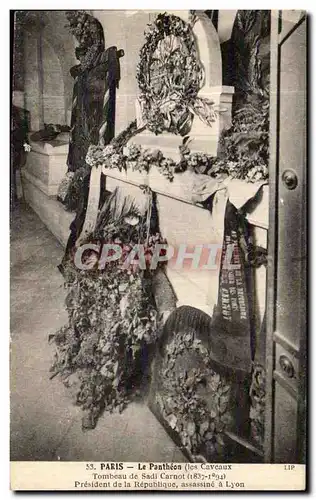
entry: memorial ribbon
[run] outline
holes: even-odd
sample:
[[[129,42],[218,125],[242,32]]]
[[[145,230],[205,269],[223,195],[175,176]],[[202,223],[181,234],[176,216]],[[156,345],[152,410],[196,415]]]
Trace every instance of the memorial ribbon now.
[[[218,302],[215,308],[212,323],[211,349],[214,360],[230,368],[240,370],[247,373],[251,371],[251,316],[249,303],[252,299],[246,274],[245,257],[240,243],[238,210],[227,200],[225,215],[224,234],[220,268]]]
[[[246,226],[244,218],[238,210],[254,197],[265,182],[246,184],[240,180],[226,178],[217,181],[201,175],[195,185],[193,191],[193,198],[195,202],[204,202],[213,195],[212,221],[222,242],[222,250],[218,280],[218,292],[217,303],[214,309],[210,339],[212,358],[218,363],[226,368],[237,370],[245,374],[250,373],[252,364],[252,305],[254,290],[252,275],[245,261],[245,255],[243,247],[247,241]],[[243,245],[241,241],[241,233],[243,240]]]

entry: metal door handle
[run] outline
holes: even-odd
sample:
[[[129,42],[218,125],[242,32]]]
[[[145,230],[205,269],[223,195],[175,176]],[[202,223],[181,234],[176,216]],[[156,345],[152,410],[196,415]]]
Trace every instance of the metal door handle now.
[[[279,363],[282,370],[285,375],[289,378],[293,378],[295,373],[294,367],[292,363],[288,357],[284,355],[281,355],[279,359]]]
[[[295,189],[298,183],[298,179],[296,173],[292,170],[288,169],[284,171],[282,175],[282,180],[287,189],[291,190]]]

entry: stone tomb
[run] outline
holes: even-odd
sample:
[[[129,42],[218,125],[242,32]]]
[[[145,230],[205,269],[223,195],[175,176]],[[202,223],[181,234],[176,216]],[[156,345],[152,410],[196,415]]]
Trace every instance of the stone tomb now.
[[[118,187],[137,199],[140,185],[146,184],[156,193],[161,233],[171,245],[178,246],[184,243],[190,245],[216,243],[222,241],[209,211],[192,200],[191,188],[193,179],[189,172],[175,175],[174,181],[170,183],[154,168],[147,174],[135,172],[130,167],[126,173],[111,169],[101,168],[106,177],[106,190],[111,191]],[[57,188],[67,169],[66,164],[68,143],[56,145],[42,144],[33,145],[26,168],[23,172],[24,194],[26,199],[57,238],[65,245],[69,234],[69,226],[74,216],[64,211],[63,207],[55,199]],[[195,115],[189,136],[192,140],[190,147],[191,151],[201,151],[216,156],[220,132],[231,124],[231,108],[233,89],[222,86],[222,63],[218,36],[211,22],[204,13],[197,12],[198,16],[194,29],[200,57],[205,70],[205,81],[200,93],[215,102],[219,111],[216,122],[209,128]],[[173,269],[168,265],[166,273],[176,295],[177,307],[186,306],[193,308],[210,319],[217,301],[218,281],[218,271],[208,271],[181,269]],[[247,216],[253,226],[256,243],[264,248],[267,248],[268,206],[268,187],[264,186],[257,192],[252,192],[248,184],[253,202]],[[156,136],[147,130],[132,138],[131,142],[141,145],[149,149],[158,149],[175,160],[179,159],[179,147],[182,141],[182,137],[166,133]],[[100,169],[92,169],[88,208],[86,221],[95,221],[99,197]],[[257,316],[258,325],[262,319],[265,307],[265,289],[266,275],[265,270],[262,266],[255,273],[256,300],[258,305]],[[174,430],[161,411],[153,404],[152,409],[159,416],[170,432]],[[239,198],[241,184],[231,187],[230,200]],[[141,108],[136,98],[136,113],[138,124],[142,124]],[[171,12],[188,21],[189,12],[183,11]],[[161,389],[154,375],[157,384],[153,389],[152,402]],[[164,352],[168,347],[168,341],[162,346],[161,359],[157,361],[163,363]],[[189,331],[178,332],[178,334],[191,334],[195,327]],[[201,360],[196,360],[197,368],[201,365]],[[186,361],[180,361],[180,369]],[[221,218],[224,219],[224,207]],[[207,457],[211,455],[203,453]]]
[[[248,399],[249,379],[243,377],[239,379],[236,373],[225,374],[214,365],[205,365],[204,358],[191,347],[197,343],[205,350],[212,349],[212,337],[216,339],[216,332],[211,330],[211,319],[214,307],[217,303],[219,270],[193,270],[188,268],[174,269],[168,263],[166,273],[176,296],[176,308],[165,325],[164,332],[153,366],[150,399],[150,407],[171,435],[191,460],[260,462],[261,452],[247,441],[247,421],[249,417]],[[116,187],[137,200],[140,186],[146,184],[156,193],[161,233],[172,246],[179,247],[182,243],[191,246],[199,244],[222,243],[223,234],[214,218],[214,214],[192,199],[192,188],[199,175],[188,172],[177,174],[171,183],[154,167],[147,173],[134,171],[131,164],[126,172],[105,168],[101,169],[106,177],[106,190],[113,191]],[[195,116],[190,134],[190,151],[203,151],[211,155],[217,155],[218,141],[221,130],[230,124],[233,89],[222,88],[220,47],[216,31],[204,14],[199,14],[194,30],[205,70],[205,85],[200,91],[219,105],[220,112],[214,126],[208,127]],[[242,181],[236,181],[227,186],[230,201],[239,209],[250,199],[254,200],[248,207],[248,219],[253,225],[255,244],[267,248],[268,208],[268,186],[254,186]],[[184,371],[185,377],[198,378],[201,371],[206,374],[198,390],[204,391],[205,401],[217,400],[217,412],[209,407],[204,420],[194,422],[194,418],[179,419],[179,408],[187,391],[185,380],[181,381]],[[166,155],[178,161],[182,137],[167,133],[156,135],[146,130],[131,139],[130,143],[136,143],[150,150],[159,149]],[[255,271],[255,284],[257,308],[257,324],[261,323],[265,307],[265,292],[266,272],[263,266]],[[217,199],[222,208],[218,215],[223,226],[225,209],[225,193]],[[90,186],[91,192],[88,219],[93,222],[93,209],[94,187]],[[136,110],[138,125],[143,125],[140,105],[136,100]],[[168,366],[176,345],[185,347]],[[177,393],[180,398],[176,409],[170,406]],[[227,422],[217,422],[219,413],[223,413]],[[185,11],[175,14],[187,19]],[[168,375],[168,370],[173,370],[174,379]],[[191,397],[197,389],[193,383]],[[182,328],[175,328],[180,323]],[[199,327],[204,323],[204,330]],[[244,413],[239,412],[244,407]]]
[[[156,193],[159,216],[160,230],[169,243],[178,249],[181,244],[193,245],[222,244],[222,235],[215,226],[210,211],[192,201],[192,187],[198,175],[189,173],[177,174],[171,183],[153,166],[148,173],[133,171],[133,165],[125,172],[120,172],[116,169],[102,169],[106,177],[106,189],[112,191],[117,186],[137,198],[137,187],[143,184],[147,185]],[[213,24],[203,11],[196,11],[197,17],[193,30],[195,37],[199,56],[204,68],[204,84],[198,95],[202,95],[217,103],[220,112],[215,123],[210,127],[203,123],[198,116],[194,116],[192,128],[189,134],[191,151],[204,151],[211,155],[217,156],[218,143],[221,131],[231,125],[231,107],[234,88],[222,87],[222,62],[219,38]],[[218,272],[209,270],[177,269],[168,265],[167,274],[176,294],[178,306],[189,305],[198,308],[211,316],[217,301],[217,292]],[[268,186],[264,186],[258,193],[246,182],[238,181],[231,187],[230,200],[240,208],[249,198],[255,197],[247,216],[254,227],[254,234],[257,245],[267,248],[268,206]],[[149,150],[160,149],[165,156],[180,160],[179,147],[183,137],[168,133],[156,135],[146,129],[131,139],[130,143],[138,144]],[[260,297],[258,301],[259,323],[263,316],[265,304],[265,271],[259,268],[256,272],[259,278],[258,291],[260,288]],[[136,99],[136,115],[139,128],[144,125],[139,99]],[[188,22],[189,18],[189,11],[167,11]]]
[[[58,139],[48,142],[44,142],[40,141],[36,142],[30,141],[31,150],[28,154],[26,163],[21,172],[22,177],[23,195],[26,201],[55,236],[59,240],[62,245],[66,245],[69,235],[69,226],[74,218],[74,214],[65,211],[63,207],[56,199],[57,192],[59,185],[67,170],[68,140],[68,134],[60,134]]]

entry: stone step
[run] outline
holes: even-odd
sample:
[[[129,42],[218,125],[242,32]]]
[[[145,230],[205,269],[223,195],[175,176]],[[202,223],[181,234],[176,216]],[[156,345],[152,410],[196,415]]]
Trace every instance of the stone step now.
[[[43,192],[38,183],[38,179],[33,176],[26,170],[22,170],[22,179],[23,195],[25,200],[44,223],[47,227],[63,246],[66,246],[70,232],[69,229],[71,223],[75,217],[75,214],[66,211],[61,203],[57,201],[56,196],[49,196]]]

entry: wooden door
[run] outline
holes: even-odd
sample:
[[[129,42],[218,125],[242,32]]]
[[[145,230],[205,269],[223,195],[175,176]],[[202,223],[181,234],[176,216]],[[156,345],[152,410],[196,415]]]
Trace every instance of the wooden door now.
[[[265,434],[265,461],[277,463],[305,463],[306,395],[306,214],[306,90],[307,74],[306,53],[307,21],[305,13],[300,11],[274,11],[272,16],[271,35],[271,79],[270,126],[270,197],[267,300],[267,386]]]

